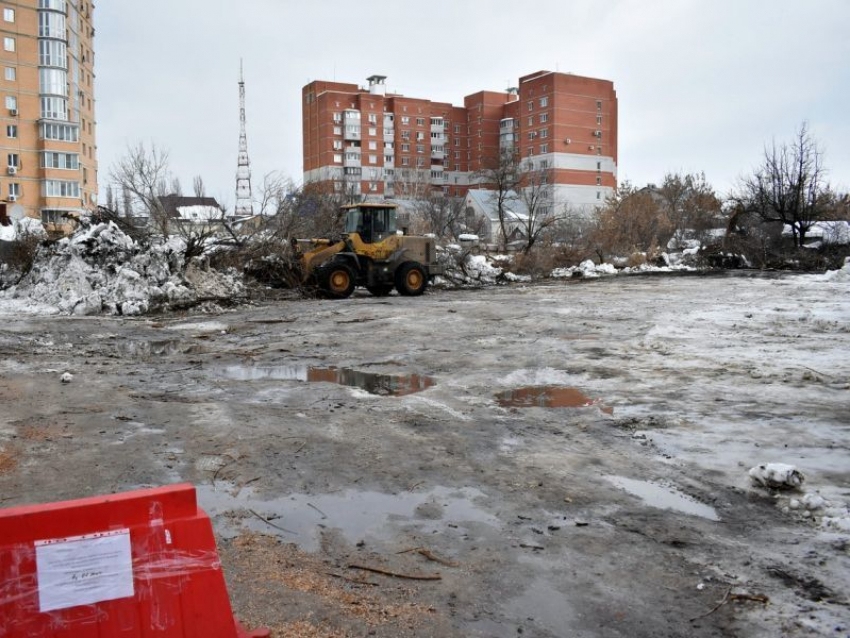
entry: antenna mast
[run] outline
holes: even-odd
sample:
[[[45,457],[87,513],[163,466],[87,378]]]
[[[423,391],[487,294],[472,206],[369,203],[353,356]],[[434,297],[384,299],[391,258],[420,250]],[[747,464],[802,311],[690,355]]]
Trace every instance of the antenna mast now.
[[[235,215],[240,216],[249,216],[253,215],[250,162],[248,154],[246,126],[246,94],[242,60],[240,60],[239,94],[240,98],[240,132],[238,162],[236,178],[236,198]]]

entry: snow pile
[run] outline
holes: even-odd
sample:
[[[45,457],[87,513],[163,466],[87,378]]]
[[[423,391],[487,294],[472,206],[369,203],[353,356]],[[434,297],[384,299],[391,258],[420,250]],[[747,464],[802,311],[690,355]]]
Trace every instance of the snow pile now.
[[[845,263],[841,269],[833,271],[829,271],[823,275],[823,279],[828,282],[843,283],[850,282],[850,257],[845,259]]]
[[[805,518],[809,518],[820,524],[824,528],[831,531],[850,532],[850,509],[843,504],[831,502],[816,493],[810,492],[805,494],[801,499],[793,498],[789,500],[787,505],[782,508],[785,513],[793,511],[800,514]]]
[[[749,476],[755,485],[772,489],[796,489],[800,487],[805,479],[803,474],[792,465],[777,463],[769,463],[765,464],[761,464],[749,470]]]
[[[8,226],[0,226],[0,240],[7,241],[14,241],[25,238],[32,238],[43,239],[48,236],[40,220],[27,217],[21,219],[13,222]]]
[[[244,293],[241,278],[233,272],[224,273],[203,269],[193,263],[183,272],[185,243],[174,238],[148,246],[141,245],[125,234],[113,222],[84,226],[71,236],[40,249],[31,270],[17,286],[4,293],[6,297],[28,301],[34,305],[47,306],[62,314],[89,315],[99,314],[122,315],[138,315],[151,311],[190,306],[203,301],[229,300]]]
[[[618,273],[616,267],[611,264],[607,263],[597,265],[589,259],[582,262],[578,266],[566,268],[557,268],[551,272],[550,277],[555,278],[570,278],[574,277],[591,278],[597,278],[603,275],[613,275]]]
[[[444,276],[435,278],[434,284],[441,287],[462,286],[482,286],[495,285],[507,282],[524,282],[531,281],[530,277],[517,275],[508,271],[510,257],[502,255],[489,255],[468,253],[460,246],[456,244],[450,244],[438,250],[438,261],[444,268]]]

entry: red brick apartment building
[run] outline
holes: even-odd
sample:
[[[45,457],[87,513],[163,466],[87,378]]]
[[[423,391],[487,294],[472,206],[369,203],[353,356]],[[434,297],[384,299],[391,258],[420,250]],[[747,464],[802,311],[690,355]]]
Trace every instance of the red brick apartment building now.
[[[469,189],[480,187],[475,172],[492,164],[502,149],[512,146],[522,158],[548,170],[553,187],[553,204],[568,203],[585,210],[602,203],[616,186],[618,118],[617,96],[611,81],[543,71],[520,78],[518,87],[504,92],[481,91],[465,97],[463,107],[387,93],[384,76],[370,76],[368,89],[345,83],[315,81],[302,88],[304,182],[377,198],[408,197],[438,189],[450,196],[464,196]]]

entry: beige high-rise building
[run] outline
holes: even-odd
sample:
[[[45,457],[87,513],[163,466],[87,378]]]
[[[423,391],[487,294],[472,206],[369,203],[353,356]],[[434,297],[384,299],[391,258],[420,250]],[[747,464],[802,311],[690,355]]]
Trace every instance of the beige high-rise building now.
[[[49,230],[60,230],[64,223],[64,215],[96,207],[97,198],[97,157],[94,90],[93,14],[94,4],[89,0],[0,0],[0,151],[0,218],[9,217],[19,205],[28,216],[41,219]]]

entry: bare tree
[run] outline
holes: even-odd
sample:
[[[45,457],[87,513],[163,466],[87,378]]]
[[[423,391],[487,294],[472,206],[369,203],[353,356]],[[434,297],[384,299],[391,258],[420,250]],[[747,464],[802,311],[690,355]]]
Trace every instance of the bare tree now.
[[[524,205],[524,211],[525,216],[518,219],[525,241],[523,252],[528,254],[532,249],[543,233],[552,228],[563,217],[554,210],[553,191],[553,172],[544,162],[535,166],[530,160],[520,164],[516,177],[516,186],[518,190],[520,199]]]
[[[601,261],[612,255],[626,256],[635,252],[646,253],[650,256],[669,241],[672,230],[672,225],[659,199],[652,189],[646,188],[639,189],[627,181],[623,181],[598,212],[592,239],[595,251]]]
[[[415,211],[424,223],[425,232],[430,232],[440,238],[450,239],[456,237],[460,232],[465,217],[464,202],[463,198],[451,197],[436,193],[425,199],[415,201]]]
[[[743,210],[758,215],[765,223],[781,223],[791,227],[796,246],[803,246],[807,232],[814,223],[828,214],[831,197],[822,162],[822,153],[816,141],[809,132],[807,124],[803,123],[797,133],[793,143],[777,145],[775,141],[765,149],[761,165],[750,175],[743,177],[732,199],[738,203]]]
[[[193,180],[193,188],[194,196],[198,198],[202,198],[206,197],[206,191],[204,181],[202,175],[196,175]]]
[[[693,238],[703,242],[708,231],[716,226],[719,221],[721,210],[721,203],[713,189],[707,181],[704,173],[685,174],[677,173],[666,173],[660,187],[655,191],[662,200],[674,238],[677,242],[682,243],[690,232]]]
[[[508,217],[510,213],[510,204],[516,201],[521,180],[521,173],[519,165],[519,158],[514,148],[502,148],[497,155],[486,158],[482,161],[483,167],[474,173],[473,178],[479,186],[494,190],[495,203],[499,224],[500,242],[502,246],[506,245],[508,238]]]
[[[111,180],[121,188],[125,198],[125,213],[129,213],[128,217],[139,215],[148,216],[156,229],[166,237],[169,233],[169,222],[168,215],[162,204],[161,198],[167,194],[167,184],[170,177],[168,152],[153,145],[148,149],[142,142],[137,145],[128,147],[126,154],[113,165],[110,172]]]
[[[393,177],[393,190],[394,196],[414,200],[427,200],[432,194],[433,188],[431,181],[430,169],[426,170],[419,168],[402,167],[395,169]]]

